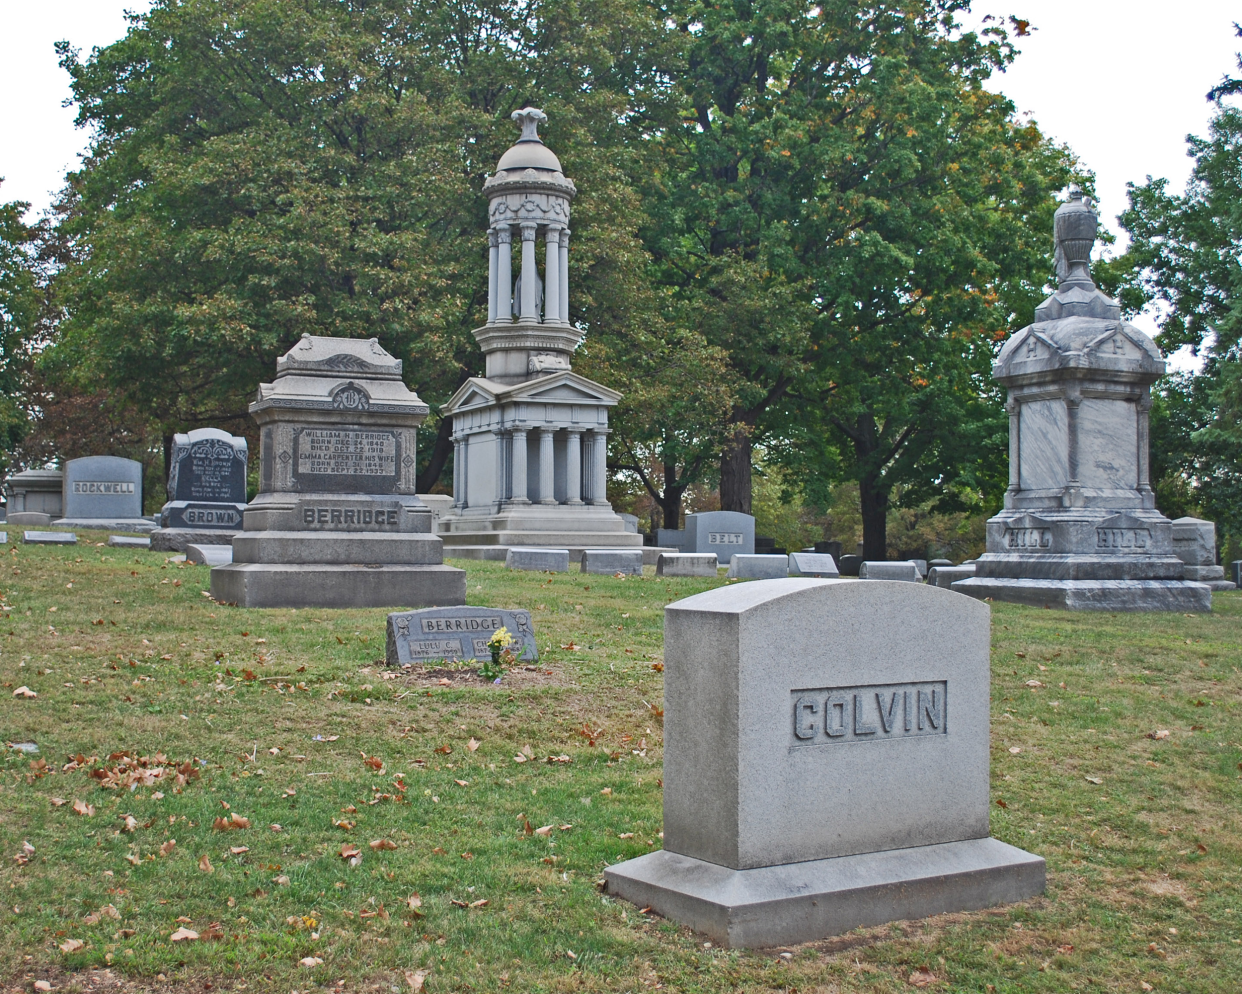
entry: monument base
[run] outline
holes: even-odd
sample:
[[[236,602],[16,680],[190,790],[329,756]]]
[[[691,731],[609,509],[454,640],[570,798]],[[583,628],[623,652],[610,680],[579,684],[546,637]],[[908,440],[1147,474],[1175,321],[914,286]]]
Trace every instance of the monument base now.
[[[817,940],[856,928],[950,912],[973,910],[1020,901],[1041,894],[1045,886],[1045,859],[990,838],[964,841],[752,869],[738,870],[661,850],[604,869],[607,893],[687,925],[725,947],[764,948]]]
[[[240,529],[232,530],[222,530],[166,528],[159,528],[151,533],[151,550],[156,551],[166,551],[187,552],[187,545],[230,545],[234,537],[241,533]]]
[[[463,605],[466,599],[466,573],[449,565],[383,565],[235,563],[211,569],[211,595],[217,601],[255,608],[282,607],[353,608],[383,607],[402,608]]]
[[[951,590],[980,599],[989,599],[1064,610],[1209,612],[1212,608],[1212,588],[1208,584],[1174,580],[1065,580],[976,576],[951,583]]]
[[[53,515],[41,512],[25,511],[9,512],[6,523],[17,526],[46,527],[50,526],[53,520]]]
[[[71,529],[98,530],[147,533],[157,530],[159,526],[152,520],[145,518],[61,518],[52,522],[52,527]]]

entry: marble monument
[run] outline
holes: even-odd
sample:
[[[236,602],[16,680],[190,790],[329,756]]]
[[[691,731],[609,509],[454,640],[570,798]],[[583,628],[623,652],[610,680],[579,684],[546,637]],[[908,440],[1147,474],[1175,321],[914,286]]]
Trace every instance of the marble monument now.
[[[952,589],[972,596],[1066,609],[1210,611],[1211,587],[1186,580],[1184,564],[1174,553],[1171,521],[1157,510],[1149,476],[1148,422],[1151,384],[1166,370],[1158,348],[1146,334],[1121,318],[1120,307],[1097,288],[1088,269],[1098,218],[1077,188],[1071,188],[1070,199],[1057,210],[1054,221],[1059,289],[1036,308],[1034,323],[1015,333],[1002,349],[993,368],[993,378],[1007,389],[1010,421],[1010,481],[1002,511],[987,522],[987,552],[975,562],[975,576],[953,582]]]
[[[246,439],[215,428],[203,428],[174,435],[169,468],[168,492],[172,498],[161,509],[160,526],[151,536],[152,550],[185,552],[188,544],[229,544],[241,528],[246,502],[248,447]]]
[[[275,382],[261,384],[249,411],[260,426],[260,481],[258,494],[245,508],[242,531],[233,538],[233,562],[211,570],[211,594],[216,600],[248,607],[413,607],[464,604],[465,572],[442,564],[442,541],[431,533],[431,513],[415,493],[417,430],[429,409],[402,381],[402,362],[386,352],[377,341],[306,336],[278,361]]]
[[[56,527],[142,532],[153,532],[157,526],[153,520],[143,517],[143,467],[139,461],[113,456],[89,456],[67,461],[64,468],[63,487],[63,517],[51,523]]]
[[[496,173],[483,184],[490,203],[488,322],[473,332],[486,357],[485,375],[469,378],[443,408],[453,418],[455,510],[437,524],[448,556],[504,560],[510,546],[550,546],[569,550],[576,559],[586,548],[641,548],[642,540],[612,509],[606,495],[608,412],[622,395],[572,371],[571,360],[584,335],[570,320],[568,255],[570,204],[577,190],[536,131],[545,114],[529,107],[512,114],[523,130],[520,139],[500,158]],[[513,278],[515,243],[520,246],[516,284]],[[543,256],[543,278],[539,274],[539,255]]]

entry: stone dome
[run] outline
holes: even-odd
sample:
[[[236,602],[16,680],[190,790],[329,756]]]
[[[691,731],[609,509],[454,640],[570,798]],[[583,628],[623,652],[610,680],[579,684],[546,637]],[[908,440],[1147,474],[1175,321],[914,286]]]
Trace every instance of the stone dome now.
[[[559,159],[542,141],[537,132],[538,124],[547,120],[547,116],[541,110],[528,106],[512,113],[511,118],[521,126],[522,134],[518,141],[503,154],[497,165],[497,172],[534,169],[557,173],[563,172]]]

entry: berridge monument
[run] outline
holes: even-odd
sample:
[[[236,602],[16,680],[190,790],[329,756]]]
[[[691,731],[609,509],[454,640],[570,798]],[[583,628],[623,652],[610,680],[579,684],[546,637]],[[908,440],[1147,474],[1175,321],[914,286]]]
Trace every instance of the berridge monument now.
[[[977,597],[1069,609],[1211,611],[1211,587],[1186,580],[1185,563],[1174,554],[1172,522],[1156,509],[1149,471],[1150,386],[1167,368],[1156,345],[1143,331],[1121,319],[1120,306],[1097,288],[1088,268],[1099,219],[1076,186],[1054,217],[1059,289],[1036,308],[1034,323],[1015,333],[1002,349],[993,368],[993,378],[1007,389],[1010,421],[1010,480],[1002,511],[987,522],[987,552],[975,563],[975,576],[954,582],[951,589]]]
[[[563,547],[575,554],[586,548],[640,548],[641,540],[612,509],[605,494],[608,411],[622,395],[571,371],[571,357],[585,336],[570,320],[568,259],[570,204],[577,191],[555,155],[539,138],[536,126],[547,118],[540,110],[528,107],[512,114],[523,130],[519,141],[501,156],[496,173],[483,184],[490,204],[488,322],[473,332],[486,357],[485,375],[469,379],[446,404],[444,412],[453,418],[454,464],[454,508],[437,523],[447,556],[504,560],[509,547]]]

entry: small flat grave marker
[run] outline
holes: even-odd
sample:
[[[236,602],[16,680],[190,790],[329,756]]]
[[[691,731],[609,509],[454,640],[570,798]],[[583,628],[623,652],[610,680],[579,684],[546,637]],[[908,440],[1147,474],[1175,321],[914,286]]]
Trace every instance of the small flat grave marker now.
[[[389,613],[387,620],[386,661],[387,665],[421,664],[443,660],[489,660],[491,656],[487,643],[497,629],[504,627],[517,642],[509,648],[520,661],[534,661],[539,659],[530,612],[466,606]]]

